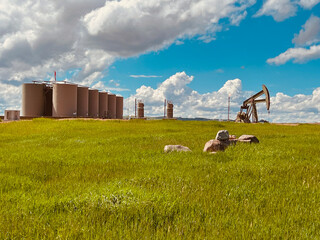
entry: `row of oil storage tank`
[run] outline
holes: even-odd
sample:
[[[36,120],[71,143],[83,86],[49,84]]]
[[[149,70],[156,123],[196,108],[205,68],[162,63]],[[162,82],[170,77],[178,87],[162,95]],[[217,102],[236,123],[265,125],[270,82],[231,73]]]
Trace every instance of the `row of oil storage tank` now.
[[[123,97],[106,92],[100,92],[95,89],[90,89],[87,87],[69,83],[62,82],[46,83],[36,83],[27,83],[22,85],[22,116],[27,117],[40,117],[44,116],[60,118],[82,117],[87,118],[98,118],[119,119],[123,119]]]

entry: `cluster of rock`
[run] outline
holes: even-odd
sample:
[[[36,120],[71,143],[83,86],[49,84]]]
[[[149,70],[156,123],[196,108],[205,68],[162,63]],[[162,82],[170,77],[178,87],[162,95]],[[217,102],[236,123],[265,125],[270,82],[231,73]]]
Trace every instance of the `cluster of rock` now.
[[[243,135],[241,136],[237,139],[235,135],[229,135],[229,132],[226,130],[220,130],[217,134],[215,139],[211,140],[206,143],[203,152],[208,152],[215,153],[219,151],[223,151],[228,147],[231,145],[235,145],[237,142],[252,143],[259,143],[259,140],[253,135]]]
[[[226,130],[220,130],[217,134],[215,139],[208,141],[205,145],[203,151],[206,152],[215,153],[219,151],[223,151],[228,147],[231,145],[235,145],[237,142],[250,143],[259,143],[259,140],[253,135],[243,135],[241,136],[237,139],[235,135],[229,135],[229,132]],[[180,145],[166,145],[163,151],[167,153],[175,151],[180,152],[190,152],[191,150],[187,147]]]

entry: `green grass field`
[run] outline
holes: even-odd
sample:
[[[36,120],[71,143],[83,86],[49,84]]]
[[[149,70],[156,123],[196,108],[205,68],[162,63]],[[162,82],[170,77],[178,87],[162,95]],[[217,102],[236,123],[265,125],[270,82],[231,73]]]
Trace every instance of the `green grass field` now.
[[[83,120],[63,121],[43,119],[0,124],[0,239],[267,239],[320,239],[320,125],[283,126],[267,124],[243,124],[212,122],[152,121],[105,121]],[[254,134],[260,139],[260,144],[239,144],[220,153],[213,155],[202,152],[205,143],[216,136],[217,130],[227,129],[229,133],[239,136],[243,134]],[[194,152],[164,154],[163,149],[166,144],[181,144],[189,147]]]

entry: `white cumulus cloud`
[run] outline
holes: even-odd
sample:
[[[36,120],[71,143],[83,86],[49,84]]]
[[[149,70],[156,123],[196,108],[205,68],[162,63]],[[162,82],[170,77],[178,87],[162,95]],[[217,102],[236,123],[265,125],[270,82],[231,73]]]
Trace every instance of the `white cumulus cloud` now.
[[[105,50],[117,56],[131,56],[149,51],[158,50],[175,42],[177,39],[201,35],[201,39],[205,41],[213,38],[215,32],[220,29],[219,25],[219,21],[225,18],[229,18],[231,24],[236,25],[246,16],[245,9],[255,3],[255,0],[243,0],[239,1],[235,0],[222,1],[218,0],[178,0],[174,1],[170,0],[124,0],[120,1],[107,1],[104,6],[96,9],[87,14],[83,18],[83,24],[86,30],[85,37],[86,44],[95,46]]]
[[[312,15],[306,22],[302,27],[299,33],[294,35],[292,42],[296,44],[296,46],[292,48],[287,49],[286,51],[275,57],[267,60],[267,63],[271,64],[280,65],[284,64],[291,60],[296,63],[303,63],[307,62],[311,60],[318,59],[320,58],[320,45],[316,45],[320,40],[320,18]],[[306,46],[308,47],[301,47]]]
[[[320,110],[320,87],[313,91],[311,95],[298,94],[294,96],[289,96],[283,93],[278,93],[273,97],[271,99],[272,114],[272,118],[274,122],[308,122],[310,123],[315,122],[319,122],[320,120],[319,114]]]
[[[299,33],[300,34],[295,34],[295,36],[292,42],[300,46],[306,45],[310,45],[316,43],[320,41],[320,18],[312,15],[302,27],[302,28]]]
[[[296,63],[304,63],[311,60],[318,59],[320,58],[320,45],[315,45],[308,48],[291,48],[282,53],[278,56],[274,58],[267,59],[267,63],[272,64],[281,65],[291,60]]]
[[[254,4],[256,0],[230,0],[224,1],[214,0],[117,0],[25,0],[0,0],[0,82],[15,86],[33,80],[42,80],[51,78],[53,71],[57,71],[60,76],[72,69],[72,81],[93,86],[103,79],[108,72],[108,67],[120,57],[138,56],[150,51],[156,51],[195,36],[204,41],[211,41],[215,36],[215,32],[222,29],[220,22],[223,18],[223,25],[239,25],[240,21],[246,17],[246,9]]]
[[[263,5],[261,9],[257,12],[256,17],[264,15],[271,16],[277,21],[282,21],[290,17],[295,16],[299,6],[306,9],[310,9],[312,8],[320,2],[320,0],[266,0]]]
[[[149,86],[142,86],[136,90],[136,94],[131,96],[125,100],[125,108],[132,113],[134,112],[134,103],[135,99],[143,100],[145,104],[145,116],[163,116],[163,105],[164,99],[173,101],[174,107],[174,117],[187,117],[191,118],[198,117],[202,117],[212,119],[227,119],[227,101],[229,94],[231,97],[231,118],[235,119],[238,112],[243,101],[255,93],[242,90],[242,83],[240,79],[228,80],[219,90],[202,94],[187,86],[194,80],[194,76],[189,76],[184,72],[179,72],[169,78],[163,82],[155,89]],[[268,120],[272,122],[319,122],[320,118],[319,114],[320,108],[320,88],[316,88],[311,95],[304,95],[300,94],[291,97],[282,93],[276,93],[274,97],[271,97],[271,112],[269,115],[266,109],[266,105],[262,103],[257,105],[259,118]]]
[[[153,116],[161,116],[163,113],[163,103],[164,99],[173,101],[175,108],[175,116],[188,117],[202,117],[218,119],[222,118],[226,118],[227,102],[229,94],[232,96],[232,101],[231,106],[235,114],[240,105],[238,104],[251,94],[248,92],[242,92],[242,85],[240,79],[236,79],[227,81],[224,86],[217,91],[203,94],[199,93],[188,86],[192,82],[194,78],[193,76],[189,76],[184,72],[179,72],[164,81],[155,89],[149,86],[142,86],[136,90],[136,94],[126,99],[125,104],[126,108],[132,109],[134,105],[134,99],[142,99],[145,103],[146,111],[146,115]]]
[[[19,86],[15,86],[10,84],[2,83],[0,81],[0,97],[1,95],[0,102],[0,112],[4,113],[4,110],[8,109],[15,110],[20,110],[21,102],[21,89]]]

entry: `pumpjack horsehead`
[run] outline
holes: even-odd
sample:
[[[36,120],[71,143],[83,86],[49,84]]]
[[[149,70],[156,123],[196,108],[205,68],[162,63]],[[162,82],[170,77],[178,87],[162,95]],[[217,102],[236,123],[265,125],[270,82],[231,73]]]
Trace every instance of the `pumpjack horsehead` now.
[[[240,107],[240,111],[237,116],[236,122],[240,122],[251,123],[250,119],[252,116],[252,123],[257,123],[258,121],[258,115],[256,105],[256,103],[260,103],[265,102],[267,110],[269,111],[270,107],[270,95],[268,90],[266,86],[262,84],[262,90],[249,98],[243,102],[242,106]],[[267,97],[264,99],[256,99],[258,98],[264,94]]]

